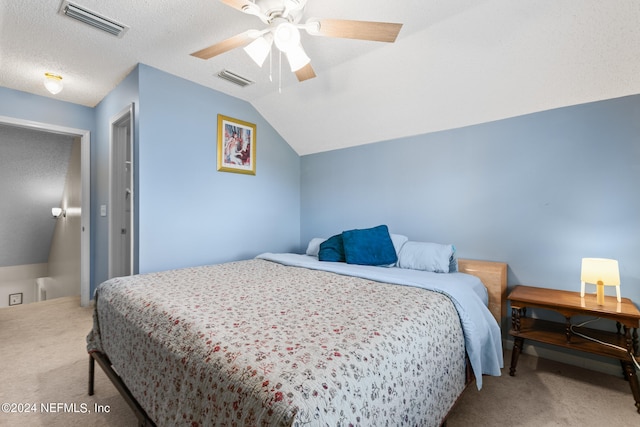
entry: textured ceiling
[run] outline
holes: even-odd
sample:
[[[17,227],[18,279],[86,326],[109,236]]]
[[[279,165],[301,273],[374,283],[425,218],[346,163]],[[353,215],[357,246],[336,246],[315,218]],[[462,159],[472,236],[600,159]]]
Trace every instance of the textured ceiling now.
[[[56,223],[51,214],[51,208],[60,207],[73,143],[73,137],[0,124],[0,192],[2,199],[0,206],[0,267],[48,262],[49,251]]]
[[[304,18],[314,17],[400,22],[404,25],[395,44],[309,36],[303,32],[302,41],[318,77],[301,83],[285,68],[279,85],[277,62],[273,65],[274,82],[269,82],[268,64],[259,69],[240,48],[204,62],[188,54],[251,28],[263,28],[261,21],[214,0],[194,0],[187,2],[171,0],[76,0],[78,4],[131,27],[121,39],[107,35],[58,14],[61,0],[0,1],[0,85],[49,97],[41,82],[44,71],[56,72],[64,76],[65,88],[56,98],[93,107],[140,62],[250,102],[300,155],[479,123],[558,107],[640,93],[640,0],[351,0],[308,0]],[[242,89],[213,76],[224,67],[256,81],[254,85]]]

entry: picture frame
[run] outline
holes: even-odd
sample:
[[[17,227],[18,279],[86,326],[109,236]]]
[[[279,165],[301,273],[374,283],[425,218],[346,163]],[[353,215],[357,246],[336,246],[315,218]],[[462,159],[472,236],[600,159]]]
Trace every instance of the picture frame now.
[[[256,125],[245,121],[219,114],[218,119],[217,163],[217,170],[219,171],[255,175],[256,167]]]
[[[14,293],[9,295],[9,306],[19,305],[23,303],[23,293]]]

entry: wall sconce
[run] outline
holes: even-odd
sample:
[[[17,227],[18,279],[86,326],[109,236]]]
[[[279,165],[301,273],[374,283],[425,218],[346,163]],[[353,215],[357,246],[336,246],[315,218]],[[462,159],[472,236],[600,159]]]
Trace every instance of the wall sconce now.
[[[63,209],[58,207],[55,207],[51,209],[51,211],[53,218],[59,218],[60,216],[65,217],[66,217],[66,210]]]
[[[45,88],[52,94],[56,94],[60,92],[63,88],[62,77],[58,75],[51,73],[45,73],[44,84]]]
[[[581,297],[584,297],[585,291],[585,283],[596,284],[597,304],[604,305],[604,286],[616,286],[616,291],[617,301],[621,303],[620,288],[620,281],[618,261],[613,259],[593,258],[583,258],[581,272]]]

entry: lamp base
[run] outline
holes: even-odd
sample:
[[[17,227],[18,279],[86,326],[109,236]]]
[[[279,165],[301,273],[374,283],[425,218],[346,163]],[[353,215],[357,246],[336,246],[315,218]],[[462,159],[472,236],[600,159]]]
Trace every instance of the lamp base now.
[[[600,282],[596,284],[597,290],[596,288],[597,304],[599,305],[603,305],[605,304],[604,291],[604,283]]]

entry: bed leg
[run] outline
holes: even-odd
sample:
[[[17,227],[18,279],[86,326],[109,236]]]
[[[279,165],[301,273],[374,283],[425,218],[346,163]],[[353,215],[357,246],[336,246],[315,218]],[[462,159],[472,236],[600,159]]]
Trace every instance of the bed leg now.
[[[94,393],[94,385],[95,365],[95,361],[91,354],[90,356],[89,354],[89,358],[88,385],[88,395],[93,397]]]

